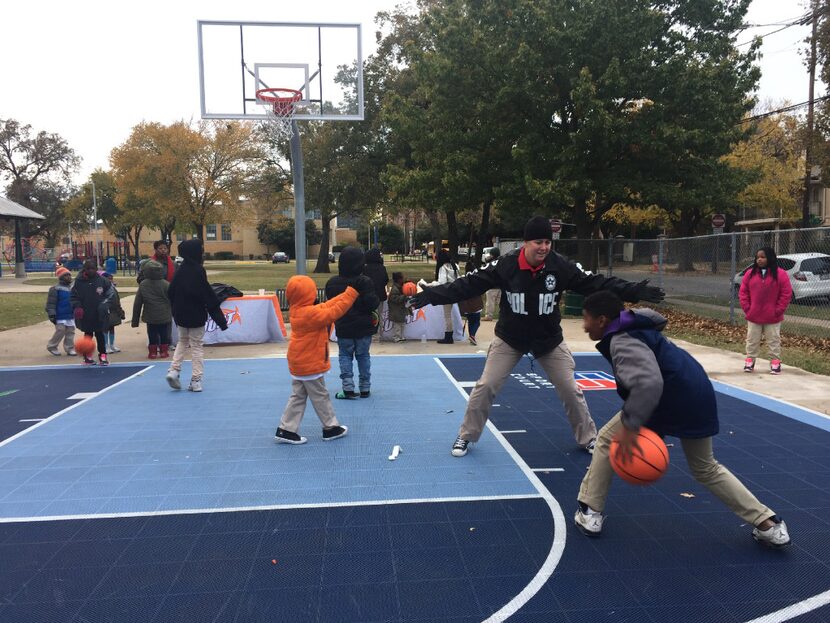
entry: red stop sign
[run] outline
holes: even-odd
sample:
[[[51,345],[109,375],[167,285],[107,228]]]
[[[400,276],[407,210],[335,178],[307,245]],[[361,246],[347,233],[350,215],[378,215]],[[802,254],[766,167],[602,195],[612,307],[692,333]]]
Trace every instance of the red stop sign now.
[[[557,233],[561,232],[562,226],[562,222],[558,219],[550,219],[550,223],[551,229],[553,233]]]
[[[720,228],[724,227],[726,220],[724,214],[714,214],[712,217],[712,226],[716,228]]]

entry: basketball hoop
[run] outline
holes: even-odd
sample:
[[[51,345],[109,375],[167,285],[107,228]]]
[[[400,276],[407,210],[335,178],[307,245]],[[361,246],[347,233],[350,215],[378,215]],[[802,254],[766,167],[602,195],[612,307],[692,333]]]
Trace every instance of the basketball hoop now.
[[[276,140],[290,139],[293,135],[292,126],[296,103],[302,100],[302,91],[286,88],[267,88],[256,90],[256,96],[257,102],[266,105],[267,124],[272,132],[272,137]]]

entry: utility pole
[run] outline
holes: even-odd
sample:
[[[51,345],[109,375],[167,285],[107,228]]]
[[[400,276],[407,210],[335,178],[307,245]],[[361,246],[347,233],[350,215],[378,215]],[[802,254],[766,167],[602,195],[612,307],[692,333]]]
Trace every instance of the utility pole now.
[[[816,36],[817,38],[818,7],[814,1],[813,6],[812,21],[811,50],[809,64],[809,91],[807,125],[806,156],[806,166],[805,185],[802,212],[802,227],[809,227],[810,223],[811,170],[812,166],[812,150],[814,126],[814,93],[817,47]]]
[[[95,247],[95,251],[96,263],[99,268],[101,267],[99,252],[98,238],[98,226],[97,207],[96,192],[94,180],[92,182],[93,206],[94,215],[95,235],[95,239],[94,243]]]

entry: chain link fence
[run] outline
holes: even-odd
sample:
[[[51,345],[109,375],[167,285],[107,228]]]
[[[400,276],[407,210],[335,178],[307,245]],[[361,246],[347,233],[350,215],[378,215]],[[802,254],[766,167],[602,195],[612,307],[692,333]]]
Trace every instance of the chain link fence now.
[[[788,272],[793,289],[793,300],[787,310],[785,321],[788,331],[827,338],[830,327],[830,227],[820,228],[738,232],[687,238],[580,240],[555,240],[555,251],[572,258],[586,257],[586,248],[590,249],[591,267],[602,273],[634,281],[648,279],[665,290],[667,303],[698,313],[736,323],[744,322],[738,298],[738,291],[744,270],[752,265],[756,251],[765,246],[773,247],[779,259],[779,266]]]

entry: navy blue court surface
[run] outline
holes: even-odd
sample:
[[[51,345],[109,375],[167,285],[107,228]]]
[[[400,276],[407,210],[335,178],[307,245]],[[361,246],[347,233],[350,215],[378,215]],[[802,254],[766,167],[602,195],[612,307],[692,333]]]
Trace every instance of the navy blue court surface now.
[[[310,439],[305,446],[274,445],[273,434],[291,387],[285,359],[208,360],[203,394],[170,391],[163,380],[165,364],[113,365],[106,369],[56,368],[0,369],[0,622],[178,622],[335,621],[710,622],[830,622],[830,421],[823,416],[716,383],[722,430],[715,443],[716,456],[787,521],[794,543],[782,551],[756,545],[747,526],[690,477],[677,443],[668,474],[652,487],[639,488],[614,481],[602,538],[591,540],[578,533],[572,523],[576,492],[591,458],[575,444],[554,390],[537,366],[523,358],[496,399],[489,428],[465,458],[452,458],[449,450],[463,416],[467,396],[483,367],[483,357],[373,356],[372,396],[357,401],[334,401],[339,420],[351,429],[345,438],[324,444],[317,419],[309,405],[301,432]],[[578,355],[577,377],[599,426],[621,406],[605,361],[598,356]],[[327,381],[332,393],[340,387],[336,359]],[[389,459],[395,445],[402,447],[396,460]]]

